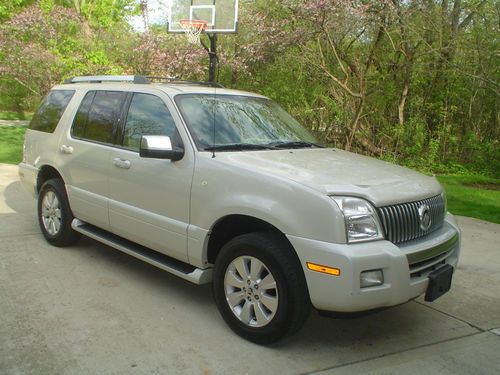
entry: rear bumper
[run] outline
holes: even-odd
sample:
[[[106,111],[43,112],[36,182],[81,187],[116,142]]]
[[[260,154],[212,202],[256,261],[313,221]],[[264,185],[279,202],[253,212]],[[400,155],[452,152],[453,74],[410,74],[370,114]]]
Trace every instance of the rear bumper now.
[[[31,165],[24,163],[20,163],[18,166],[18,172],[20,179],[21,184],[26,191],[35,199],[37,195],[36,182],[37,182],[38,170],[37,168]]]
[[[426,291],[428,283],[428,275],[436,266],[446,263],[456,268],[460,249],[460,232],[452,216],[447,214],[443,227],[439,230],[421,239],[398,246],[386,240],[355,244],[334,244],[291,236],[287,236],[297,252],[304,270],[311,300],[314,307],[320,310],[343,312],[351,312],[368,310],[401,304],[419,296]],[[382,269],[384,276],[384,283],[380,286],[360,288],[360,273],[366,270]],[[340,269],[340,276],[334,276],[309,270],[305,262],[310,262]]]

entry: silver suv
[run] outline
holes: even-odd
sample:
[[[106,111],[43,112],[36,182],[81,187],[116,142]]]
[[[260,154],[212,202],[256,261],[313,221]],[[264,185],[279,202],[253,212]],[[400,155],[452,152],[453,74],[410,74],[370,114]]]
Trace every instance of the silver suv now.
[[[75,78],[52,89],[34,117],[26,134],[23,161],[18,167],[22,184],[38,199],[38,218],[45,240],[56,246],[71,245],[83,234],[197,284],[212,283],[215,301],[223,318],[236,333],[256,343],[267,344],[299,329],[307,318],[311,306],[320,311],[357,312],[402,304],[423,294],[430,302],[449,290],[460,247],[460,232],[452,216],[446,212],[445,194],[436,179],[392,164],[333,148],[321,147],[310,133],[274,102],[260,95],[191,82],[153,83],[143,76],[97,76]]]

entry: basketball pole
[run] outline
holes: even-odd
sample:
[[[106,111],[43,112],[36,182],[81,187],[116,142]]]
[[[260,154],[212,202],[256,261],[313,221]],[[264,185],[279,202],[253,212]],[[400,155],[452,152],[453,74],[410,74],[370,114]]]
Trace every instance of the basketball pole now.
[[[200,41],[202,45],[208,53],[209,57],[209,67],[208,82],[216,83],[216,70],[218,61],[216,44],[217,40],[217,34],[213,34],[206,34],[210,42],[210,46],[207,46],[201,39]]]

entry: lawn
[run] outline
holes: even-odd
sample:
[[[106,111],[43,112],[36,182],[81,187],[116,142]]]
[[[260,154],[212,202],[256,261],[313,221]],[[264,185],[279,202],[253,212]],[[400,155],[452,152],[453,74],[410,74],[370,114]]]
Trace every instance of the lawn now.
[[[0,111],[0,120],[31,120],[33,113],[20,113],[9,111]]]
[[[456,176],[451,175],[447,176],[438,176],[438,179],[445,189],[447,194],[448,206],[448,210],[454,214],[465,216],[473,217],[500,224],[500,179],[495,179],[482,176],[472,175]]]
[[[448,210],[454,214],[465,216],[473,217],[500,224],[500,179],[487,178],[483,176],[473,175],[456,176],[452,175],[437,176],[446,191],[448,200]],[[22,158],[22,148],[26,127],[20,126],[0,127],[0,163],[18,164]]]
[[[26,127],[22,126],[7,126],[3,127],[0,127],[0,163],[16,164],[22,161],[22,149]]]

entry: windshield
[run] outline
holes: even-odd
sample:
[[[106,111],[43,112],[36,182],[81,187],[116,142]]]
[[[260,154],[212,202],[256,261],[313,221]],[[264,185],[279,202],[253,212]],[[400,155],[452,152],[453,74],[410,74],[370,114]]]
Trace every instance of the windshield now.
[[[199,150],[238,150],[259,149],[270,149],[288,147],[292,148],[317,146],[315,138],[291,116],[276,103],[266,98],[232,95],[192,94],[182,94],[175,97],[176,102]]]

